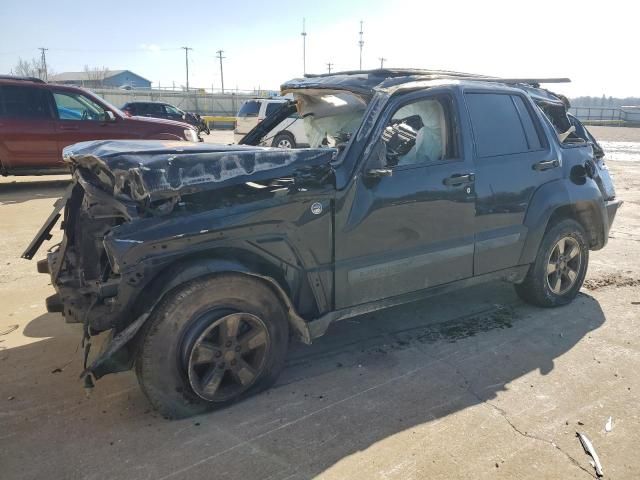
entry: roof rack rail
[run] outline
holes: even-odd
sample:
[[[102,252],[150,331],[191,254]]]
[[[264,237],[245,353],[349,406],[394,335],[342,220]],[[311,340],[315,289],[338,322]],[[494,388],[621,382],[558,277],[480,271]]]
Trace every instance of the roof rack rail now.
[[[411,69],[405,68],[400,68],[396,69],[388,68],[389,69],[357,70],[320,74],[306,74],[305,78],[313,78],[326,77],[336,75],[350,75],[361,74],[383,76],[390,78],[402,77],[406,76],[423,77],[426,79],[461,79],[473,81],[494,82],[508,84],[526,84],[538,87],[543,83],[569,83],[572,81],[568,78],[503,78],[491,76],[444,70]]]
[[[352,70],[319,74],[305,74],[304,78],[312,78],[333,76],[342,75],[352,75],[359,74],[376,75],[390,77],[415,76],[436,75],[444,75],[467,78],[480,77],[489,77],[485,75],[474,74],[462,72],[443,70],[417,69],[411,68],[383,68],[381,69],[359,70]]]
[[[524,84],[539,88],[542,83],[569,83],[572,81],[568,78],[509,78],[487,77],[478,77],[470,77],[464,78],[464,80],[478,82],[484,82],[499,83],[511,85],[520,84]],[[437,75],[433,76],[425,76],[424,80],[461,79],[461,77],[442,75],[443,76]]]
[[[0,76],[0,80],[4,80],[25,81],[29,81],[39,83],[46,83],[45,81],[39,78],[33,77],[23,76],[1,75]]]

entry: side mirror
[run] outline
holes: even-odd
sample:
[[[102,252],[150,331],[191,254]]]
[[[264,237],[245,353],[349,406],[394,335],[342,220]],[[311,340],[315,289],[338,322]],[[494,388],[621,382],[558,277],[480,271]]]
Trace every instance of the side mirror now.
[[[105,121],[108,122],[114,122],[116,121],[116,117],[114,113],[111,111],[110,110],[106,110],[105,113]]]

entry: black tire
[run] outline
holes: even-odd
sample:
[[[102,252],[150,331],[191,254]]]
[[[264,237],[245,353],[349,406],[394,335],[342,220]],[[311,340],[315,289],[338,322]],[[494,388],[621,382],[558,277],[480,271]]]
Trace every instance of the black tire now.
[[[288,344],[288,324],[285,309],[274,293],[264,282],[244,274],[221,274],[199,278],[186,283],[169,292],[154,310],[143,331],[135,363],[135,369],[140,386],[154,408],[167,418],[183,418],[234,402],[270,387],[276,380],[284,365]],[[240,314],[253,318],[258,318],[263,328],[262,332],[269,343],[263,348],[259,367],[252,371],[255,377],[243,391],[225,398],[203,398],[203,389],[197,394],[191,375],[197,366],[193,361],[195,348],[200,348],[205,341],[200,342],[202,335],[208,335],[207,331],[225,319]],[[226,384],[232,385],[234,378],[240,387],[245,388],[229,366],[223,372],[224,380],[215,387],[216,392]],[[233,355],[232,350],[225,350],[222,358],[216,360],[222,370],[227,354]],[[208,367],[216,374],[216,363]],[[219,335],[223,340],[221,326]]]
[[[296,142],[294,137],[291,133],[287,132],[279,132],[275,137],[272,142],[272,147],[287,148],[293,149],[296,148]]]
[[[564,219],[553,225],[548,229],[543,238],[535,261],[530,267],[524,282],[515,285],[516,293],[526,302],[543,307],[554,307],[568,304],[576,297],[583,283],[587,271],[589,254],[589,247],[584,229],[577,221],[570,219]],[[558,255],[562,244],[562,250],[570,250],[564,255]],[[569,258],[573,252],[573,248],[577,248],[576,256]],[[579,257],[579,263],[575,259]]]

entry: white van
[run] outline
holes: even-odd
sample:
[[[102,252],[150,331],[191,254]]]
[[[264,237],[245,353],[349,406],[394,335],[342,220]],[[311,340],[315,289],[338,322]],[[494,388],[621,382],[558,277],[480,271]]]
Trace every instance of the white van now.
[[[287,99],[277,98],[272,99],[254,99],[246,101],[241,107],[236,116],[236,127],[234,131],[234,142],[236,143],[263,120],[287,102]],[[289,148],[308,147],[308,140],[306,136],[302,120],[296,112],[278,124],[264,139],[260,145],[284,148]]]

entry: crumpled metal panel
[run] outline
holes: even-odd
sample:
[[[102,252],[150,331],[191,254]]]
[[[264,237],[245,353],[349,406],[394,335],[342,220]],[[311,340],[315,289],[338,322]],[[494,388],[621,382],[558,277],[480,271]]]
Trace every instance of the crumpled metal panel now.
[[[101,184],[117,196],[130,198],[136,201],[154,201],[206,190],[217,189],[250,181],[258,182],[287,176],[306,181],[327,176],[332,171],[330,164],[337,154],[337,150],[328,148],[291,150],[263,147],[236,145],[192,144],[170,141],[139,141],[110,140],[78,143],[65,148],[63,154],[65,161],[93,172]]]

